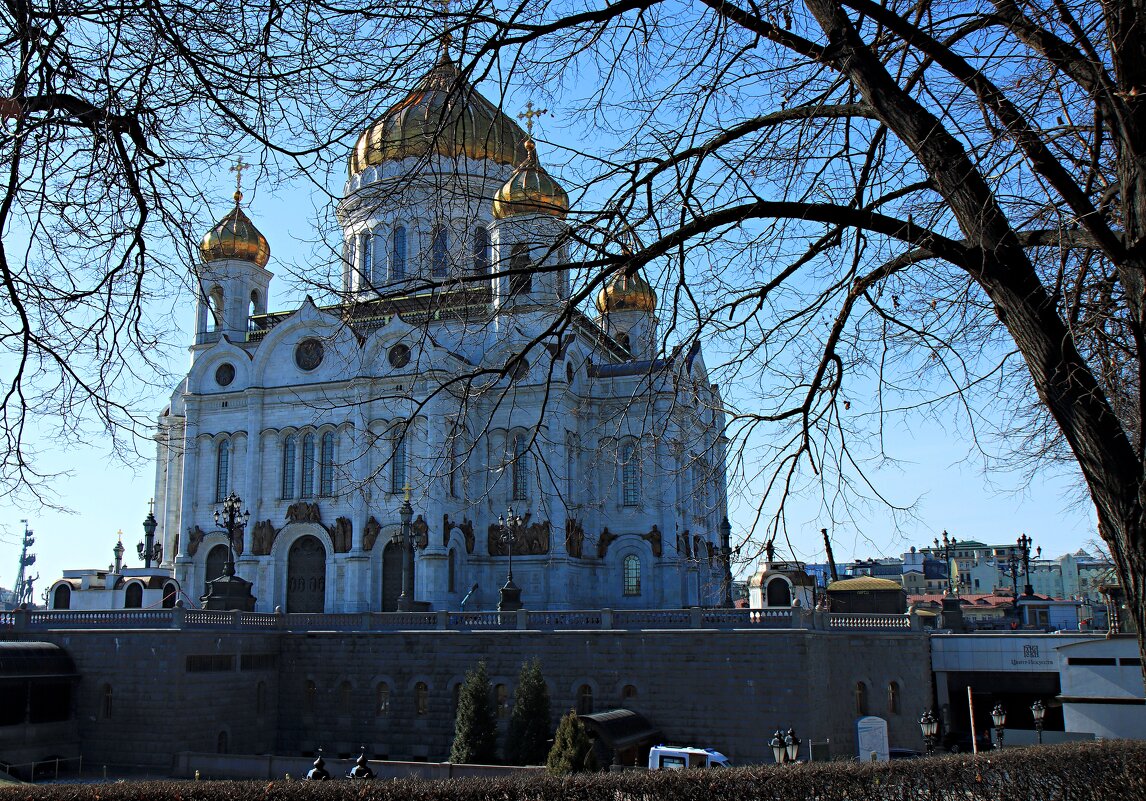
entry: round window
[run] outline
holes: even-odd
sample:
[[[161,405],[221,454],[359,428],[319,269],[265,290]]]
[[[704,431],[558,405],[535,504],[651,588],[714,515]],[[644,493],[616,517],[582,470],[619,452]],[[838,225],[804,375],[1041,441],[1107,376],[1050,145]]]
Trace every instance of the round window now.
[[[299,343],[295,350],[295,360],[298,367],[303,370],[309,371],[316,368],[321,364],[324,354],[324,348],[322,344],[319,340],[312,338],[308,338]]]
[[[411,355],[410,348],[403,344],[398,344],[389,349],[388,355],[388,361],[392,368],[402,368],[409,364]]]
[[[234,365],[230,363],[222,363],[217,369],[215,373],[215,379],[217,384],[222,387],[229,386],[234,380],[236,373]]]

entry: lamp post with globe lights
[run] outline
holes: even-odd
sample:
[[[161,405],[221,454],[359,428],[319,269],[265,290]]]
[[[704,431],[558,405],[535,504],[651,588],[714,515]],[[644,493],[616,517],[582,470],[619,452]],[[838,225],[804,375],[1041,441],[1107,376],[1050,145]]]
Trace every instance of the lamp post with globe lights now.
[[[785,735],[784,740],[786,755],[787,759],[790,764],[794,764],[798,761],[799,749],[801,741],[796,735],[794,728],[790,727]]]
[[[253,611],[255,599],[251,592],[251,583],[236,575],[235,564],[235,537],[240,536],[250,519],[250,511],[241,511],[243,500],[232,491],[224,500],[220,509],[215,510],[214,520],[227,534],[228,552],[222,575],[207,583],[207,593],[200,598],[204,609],[220,611],[224,610]]]
[[[1004,734],[1004,729],[1006,717],[1006,711],[1002,704],[998,702],[992,710],[991,714],[996,736],[995,748],[1000,750],[1003,746]]]
[[[926,747],[926,752],[929,757],[933,754],[937,736],[939,723],[938,719],[934,715],[931,709],[925,711],[921,717],[919,722]]]
[[[1034,725],[1037,733],[1037,743],[1041,745],[1043,742],[1042,734],[1045,714],[1046,710],[1045,706],[1041,700],[1036,700],[1031,706],[1031,710],[1034,721]]]
[[[515,514],[511,506],[507,511],[507,517],[498,517],[498,527],[500,534],[500,541],[506,545],[508,550],[508,569],[506,582],[500,590],[500,600],[497,611],[503,612],[516,611],[522,608],[521,594],[522,590],[513,582],[512,562],[514,546],[521,533],[524,523],[520,515]]]

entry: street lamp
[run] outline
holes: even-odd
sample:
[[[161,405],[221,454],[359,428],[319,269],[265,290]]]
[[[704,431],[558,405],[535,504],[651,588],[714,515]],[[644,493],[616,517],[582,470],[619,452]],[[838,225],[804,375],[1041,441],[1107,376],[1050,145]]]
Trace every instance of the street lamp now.
[[[726,515],[719,526],[719,531],[721,543],[720,547],[723,561],[723,574],[722,578],[723,588],[723,607],[728,608],[733,608],[732,585],[731,556],[732,551],[730,542],[731,538],[731,525]]]
[[[785,736],[784,740],[787,758],[789,763],[793,763],[797,762],[801,741],[796,735],[793,728],[789,728]]]
[[[996,735],[996,741],[995,746],[997,750],[1003,748],[1004,730],[1006,715],[1005,709],[1001,703],[997,703],[991,713]]]
[[[215,511],[214,518],[216,525],[222,528],[227,534],[228,552],[222,575],[208,582],[208,592],[200,598],[204,609],[213,610],[226,610],[253,611],[255,599],[251,593],[251,583],[236,575],[235,566],[235,537],[239,536],[250,520],[250,511],[242,511],[242,499],[232,491],[224,500],[221,508]]]
[[[139,558],[143,559],[145,568],[149,569],[153,560],[157,563],[161,562],[162,548],[162,543],[155,543],[154,538],[157,527],[157,522],[152,509],[149,508],[149,512],[143,523],[143,527],[145,534],[144,541],[137,543],[137,551]],[[153,500],[149,502],[153,506]]]
[[[926,751],[928,756],[933,754],[935,744],[938,731],[939,722],[930,709],[924,712],[919,721],[919,723],[926,746]]]
[[[512,506],[507,511],[507,517],[499,516],[498,520],[499,540],[508,546],[508,564],[507,581],[500,590],[500,599],[498,610],[502,612],[516,611],[522,609],[521,594],[522,590],[513,582],[512,563],[514,545],[520,535],[524,522],[520,515],[515,515]]]
[[[943,554],[945,563],[947,567],[948,581],[948,595],[955,595],[956,591],[951,569],[951,559],[957,545],[957,540],[953,537],[949,537],[945,529],[942,533],[943,537],[942,542],[937,538],[934,539],[935,552]]]
[[[413,584],[414,562],[414,546],[411,528],[412,508],[410,501],[411,492],[408,483],[404,488],[404,501],[399,511],[401,523],[400,529],[393,539],[398,548],[402,559],[402,589],[397,601],[397,611],[402,612],[409,612],[415,609]]]
[[[1029,597],[1034,595],[1033,588],[1030,582],[1029,564],[1031,552],[1032,539],[1024,533],[1017,541],[1023,567],[1023,571],[1026,581],[1023,595]],[[1036,559],[1041,555],[1041,545],[1035,551]]]
[[[780,765],[784,764],[786,758],[787,752],[785,741],[785,736],[783,731],[778,729],[774,733],[773,737],[769,744],[772,749],[776,764]]]
[[[1044,718],[1046,709],[1041,700],[1036,700],[1031,706],[1031,711],[1034,719],[1034,723],[1037,734],[1037,742],[1041,745],[1043,741],[1042,736]]]

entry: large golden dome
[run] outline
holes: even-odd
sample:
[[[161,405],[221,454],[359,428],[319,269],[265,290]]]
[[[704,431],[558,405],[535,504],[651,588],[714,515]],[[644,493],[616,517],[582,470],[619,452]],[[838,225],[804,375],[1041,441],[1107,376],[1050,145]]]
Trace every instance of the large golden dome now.
[[[423,78],[409,95],[368,126],[358,139],[349,159],[349,174],[353,176],[385,161],[436,154],[451,157],[463,156],[510,165],[517,165],[525,155],[524,148],[525,134],[519,126],[465,81],[455,63],[444,52],[437,65]]]
[[[649,313],[656,311],[657,297],[655,292],[639,271],[629,274],[622,270],[611,277],[604,288],[598,293],[595,304],[598,311],[603,314],[615,311],[639,310]]]
[[[528,138],[525,142],[526,158],[514,171],[508,180],[495,194],[492,207],[492,214],[495,220],[521,214],[541,213],[564,217],[570,208],[567,194],[559,184],[539,165],[533,141]]]
[[[268,241],[258,230],[240,207],[241,194],[236,191],[234,208],[203,236],[200,245],[200,254],[204,263],[220,259],[238,259],[252,262],[263,268],[269,262],[270,250]]]

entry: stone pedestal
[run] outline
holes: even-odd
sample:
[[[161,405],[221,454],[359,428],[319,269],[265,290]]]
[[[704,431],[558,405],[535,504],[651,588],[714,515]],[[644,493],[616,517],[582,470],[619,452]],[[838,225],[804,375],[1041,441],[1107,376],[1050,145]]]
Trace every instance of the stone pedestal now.
[[[256,598],[251,593],[252,583],[236,575],[234,576],[222,576],[207,583],[207,594],[201,597],[202,607],[207,610],[221,611],[234,610],[249,612],[253,611]]]

